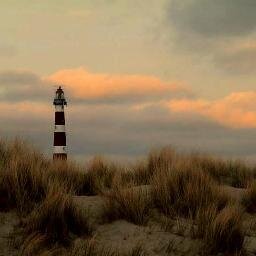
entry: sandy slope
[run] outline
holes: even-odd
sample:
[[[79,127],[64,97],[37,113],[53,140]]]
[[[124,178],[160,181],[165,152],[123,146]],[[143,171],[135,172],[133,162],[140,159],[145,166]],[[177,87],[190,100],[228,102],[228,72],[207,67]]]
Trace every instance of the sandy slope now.
[[[120,220],[107,224],[102,224],[102,213],[104,202],[104,198],[100,196],[74,196],[74,202],[82,209],[88,209],[87,214],[97,230],[94,232],[95,238],[99,244],[116,249],[121,252],[126,252],[133,247],[140,243],[150,256],[159,255],[178,255],[176,256],[186,255],[191,256],[202,255],[202,249],[203,245],[202,241],[192,238],[189,230],[191,227],[187,221],[181,219],[174,221],[171,229],[166,232],[160,226],[159,222],[153,220],[149,222],[148,226],[144,227],[135,225],[124,220]],[[245,247],[248,252],[248,255],[255,255],[256,249],[256,232],[251,229],[254,224],[256,228],[256,220],[254,216],[247,215],[245,222],[246,235]],[[236,201],[240,201],[246,189],[239,189],[227,186],[223,186],[223,190],[227,193]],[[149,192],[150,188],[148,186],[142,188]]]
[[[142,245],[147,254],[151,256],[156,255],[198,255],[199,252],[202,245],[200,241],[181,235],[164,232],[158,225],[144,227],[135,225],[127,222],[123,220],[119,220],[112,223],[100,226],[96,232],[96,238],[100,243],[104,244],[109,247],[115,248],[119,251],[123,252],[127,252],[136,245]]]
[[[168,255],[197,255],[202,244],[199,240],[193,239],[187,236],[176,234],[175,233],[171,234],[162,230],[158,223],[152,222],[146,227],[135,225],[124,220],[119,220],[112,223],[101,225],[101,215],[104,202],[103,198],[99,196],[84,196],[80,197],[76,196],[74,200],[77,205],[83,209],[89,209],[88,215],[96,228],[94,235],[99,244],[103,245],[109,248],[112,248],[121,252],[126,252],[135,246],[139,244],[143,246],[149,255],[164,255],[169,251]],[[173,230],[177,229],[174,222]],[[185,233],[186,226],[183,232]],[[176,233],[180,233],[177,230]]]
[[[175,255],[180,256],[184,255],[193,256],[205,255],[202,252],[203,245],[202,241],[191,237],[191,232],[192,223],[185,219],[171,220],[171,226],[169,230],[165,231],[158,220],[161,216],[153,214],[147,226],[139,226],[128,222],[124,220],[118,220],[111,223],[104,224],[102,220],[102,215],[104,204],[104,197],[100,196],[74,196],[73,198],[76,205],[85,212],[95,229],[94,234],[95,239],[99,245],[111,248],[115,251],[126,252],[137,245],[142,245],[148,256],[165,255]],[[8,213],[0,213],[0,256],[14,256],[19,254],[13,247],[10,236],[19,220],[13,211]],[[256,255],[256,218],[254,215],[244,214],[244,225],[246,236],[244,247],[249,255]],[[238,189],[227,186],[223,186],[224,191],[228,193],[236,201],[240,201],[245,191],[244,189]],[[151,187],[145,186],[141,186],[142,190],[149,191]]]
[[[11,236],[14,229],[18,222],[18,220],[17,215],[13,212],[9,212],[5,213],[0,212],[0,256],[13,256],[18,255],[18,251],[13,247]]]

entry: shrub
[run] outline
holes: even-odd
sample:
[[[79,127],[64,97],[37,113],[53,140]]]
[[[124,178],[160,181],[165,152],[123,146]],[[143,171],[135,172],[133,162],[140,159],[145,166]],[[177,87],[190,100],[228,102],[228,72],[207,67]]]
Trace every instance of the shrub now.
[[[11,156],[5,161],[5,165],[2,172],[4,184],[4,188],[8,195],[8,200],[16,206],[20,214],[24,215],[32,209],[34,204],[39,202],[45,197],[46,189],[44,182],[44,176],[47,169],[47,162],[44,157],[32,149],[30,149],[26,152],[21,152],[18,146],[17,141],[14,148],[12,144],[9,149]]]
[[[224,160],[218,159],[205,155],[203,155],[199,153],[192,153],[190,156],[191,165],[200,169],[208,174],[217,181],[220,182],[221,182],[229,176],[229,172],[228,172],[226,163]]]
[[[244,195],[242,200],[242,204],[248,212],[253,213],[255,213],[256,211],[256,182],[254,181],[247,189],[245,194]]]
[[[142,185],[146,185],[150,184],[152,178],[155,173],[160,169],[166,169],[171,168],[172,165],[174,165],[176,160],[177,156],[176,152],[170,147],[166,147],[160,150],[152,150],[149,154],[146,161],[140,161],[129,167],[128,172],[127,170],[121,173],[121,180],[122,184],[126,184]]]
[[[190,157],[191,165],[196,166],[200,168],[207,173],[213,178],[220,183],[226,183],[234,187],[245,188],[249,183],[253,177],[253,172],[251,168],[241,161],[234,161],[226,160],[226,161],[221,159],[215,158],[205,155],[196,154],[192,154]]]
[[[49,183],[54,184],[58,183],[58,186],[62,187],[62,189],[64,188],[68,191],[66,192],[71,192],[78,195],[83,185],[83,180],[85,175],[84,173],[78,165],[73,162],[67,161],[55,161],[50,164],[50,165],[44,176],[45,176],[46,181],[45,183],[49,185]]]
[[[70,195],[58,191],[54,189],[50,191],[45,200],[37,207],[33,211],[28,217],[25,222],[24,228],[25,230],[25,234],[29,234],[38,233],[46,236],[49,242],[53,243],[57,242],[64,243],[68,242],[71,233],[78,235],[89,235],[91,232],[91,228],[87,221],[85,216],[78,210],[74,204]]]
[[[9,194],[7,188],[5,180],[5,172],[0,169],[0,212],[3,211],[7,211],[14,207],[15,206],[14,201],[9,198]]]
[[[84,194],[87,195],[95,195],[99,193],[101,193],[107,188],[111,188],[113,183],[114,178],[117,170],[117,167],[113,164],[111,164],[104,160],[100,157],[96,157],[91,160],[82,180],[82,183],[78,193],[80,195]]]
[[[194,170],[192,166],[177,166],[169,170],[160,170],[154,177],[152,181],[152,196],[156,207],[160,209],[163,213],[173,215],[171,214],[176,214],[187,217],[194,217],[198,210],[214,202],[220,209],[224,207],[228,200],[227,197],[219,192],[217,187],[211,178],[205,173],[200,170],[201,169]]]
[[[39,233],[33,233],[27,237],[24,242],[20,250],[20,255],[25,256],[37,255],[40,256],[57,256],[66,255],[65,252],[64,248],[59,247],[57,246],[49,247],[48,243],[48,239],[47,236]]]
[[[172,167],[176,160],[177,155],[175,151],[170,147],[166,147],[162,149],[157,151],[158,150],[151,151],[148,157],[148,166],[147,168],[150,175],[153,176],[153,174],[157,172],[162,169],[164,170],[169,169]]]
[[[121,172],[121,183],[124,185],[134,184],[135,185],[145,185],[149,184],[152,177],[152,173],[150,173],[148,167],[147,168],[147,163],[143,161],[140,161],[129,167],[129,169]]]
[[[244,238],[244,234],[242,230],[242,226],[241,213],[236,207],[228,206],[221,211],[217,214],[213,208],[213,212],[210,216],[209,222],[205,228],[204,239],[210,252],[216,253],[217,252],[233,253],[237,253],[241,251],[243,246]],[[216,214],[215,219],[213,216]]]
[[[231,179],[231,186],[241,188],[246,188],[250,183],[253,178],[253,174],[251,169],[244,164],[243,162],[239,161],[232,161],[234,162],[229,161],[228,164],[228,169]]]
[[[140,187],[122,188],[120,186],[116,186],[113,190],[105,194],[106,203],[105,204],[105,217],[107,221],[111,221],[122,218],[133,223],[141,225],[145,224],[148,216],[150,205],[151,204],[149,195],[147,191]]]

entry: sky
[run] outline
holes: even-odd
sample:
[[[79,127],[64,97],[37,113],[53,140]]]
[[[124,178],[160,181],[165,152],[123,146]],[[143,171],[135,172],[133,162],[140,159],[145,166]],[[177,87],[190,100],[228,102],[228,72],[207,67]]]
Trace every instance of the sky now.
[[[68,102],[66,113],[68,152],[71,158],[84,160],[94,155],[100,155],[119,160],[132,160],[145,156],[151,149],[170,145],[182,151],[197,151],[227,157],[244,159],[254,161],[256,157],[256,0],[250,0],[71,0],[9,0],[0,2],[0,137],[5,138],[21,137],[31,142],[49,156],[52,152],[54,120],[54,109],[52,102],[57,85],[63,85]]]

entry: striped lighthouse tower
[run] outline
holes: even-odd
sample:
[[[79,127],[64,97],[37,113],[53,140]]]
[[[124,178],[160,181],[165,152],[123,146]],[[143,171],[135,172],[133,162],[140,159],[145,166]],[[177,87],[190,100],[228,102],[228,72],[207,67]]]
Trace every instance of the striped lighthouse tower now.
[[[67,106],[67,102],[64,96],[64,92],[60,86],[56,91],[56,94],[54,99],[53,104],[55,107],[55,120],[54,141],[54,146],[53,159],[56,160],[56,159],[61,160],[67,160],[66,143],[65,120],[64,107],[65,106]]]

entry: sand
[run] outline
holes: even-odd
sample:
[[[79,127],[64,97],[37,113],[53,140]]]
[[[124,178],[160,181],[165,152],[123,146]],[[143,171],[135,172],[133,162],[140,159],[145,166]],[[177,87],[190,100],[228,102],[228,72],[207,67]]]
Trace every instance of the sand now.
[[[104,205],[104,196],[73,196],[74,203],[88,216],[90,222],[94,228],[93,236],[99,246],[103,246],[122,253],[126,253],[136,246],[140,245],[149,256],[164,255],[171,255],[180,256],[184,255],[193,256],[206,255],[203,253],[203,244],[202,240],[193,238],[190,231],[193,225],[190,221],[180,218],[172,221],[171,227],[168,231],[163,228],[155,216],[153,212],[150,220],[146,226],[139,226],[128,222],[124,220],[118,220],[111,223],[103,223],[102,217]],[[14,247],[11,237],[14,230],[18,222],[18,216],[13,212],[0,213],[0,256],[13,256],[18,255],[18,251]],[[256,254],[256,216],[245,213],[244,218],[245,240],[244,247],[247,252],[247,255],[251,256]],[[240,202],[246,189],[240,189],[227,186],[223,186],[223,190],[231,196],[235,200]],[[150,186],[141,186],[136,189],[149,192]]]
[[[18,250],[13,247],[15,247],[12,241],[12,235],[14,231],[16,226],[18,223],[18,219],[17,215],[13,212],[0,212],[0,256],[13,256],[18,255]]]

